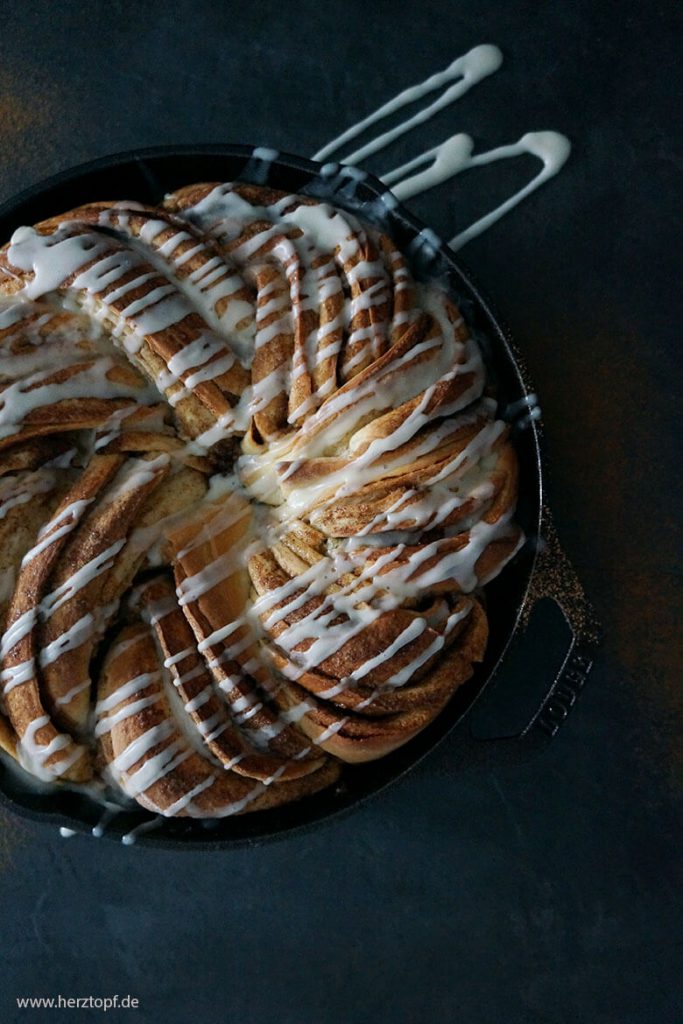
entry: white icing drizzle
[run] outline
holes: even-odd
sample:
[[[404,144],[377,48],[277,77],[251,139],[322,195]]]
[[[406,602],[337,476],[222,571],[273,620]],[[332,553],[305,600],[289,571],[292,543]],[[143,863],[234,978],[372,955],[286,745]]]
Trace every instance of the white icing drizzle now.
[[[536,156],[543,166],[536,176],[515,194],[492,211],[452,238],[448,244],[454,250],[458,250],[473,238],[481,234],[561,169],[570,153],[570,144],[566,137],[556,132],[545,131],[525,134],[517,143],[500,147],[478,155],[472,155],[473,141],[468,135],[457,135],[384,176],[387,185],[395,181],[394,191],[399,200],[404,200],[425,191],[467,169],[524,154]],[[434,160],[428,169],[413,175],[407,174],[428,159]]]
[[[118,804],[113,804],[109,803],[104,799],[105,808],[101,815],[99,820],[91,830],[91,835],[95,838],[101,838],[104,834],[107,825],[122,811],[122,807]]]
[[[314,159],[319,160],[325,159],[379,121],[437,89],[447,86],[443,95],[403,123],[388,131],[353,153],[344,161],[348,164],[354,164],[387,145],[417,125],[423,123],[461,96],[474,84],[498,69],[502,62],[502,54],[496,46],[481,45],[455,60],[443,71],[432,76],[419,85],[406,89],[376,111],[334,139],[315,154]]]
[[[392,187],[395,198],[404,201],[432,188],[465,170],[503,159],[510,159],[525,154],[537,157],[542,165],[541,170],[522,188],[507,200],[452,238],[448,244],[456,251],[489,228],[561,169],[569,156],[571,145],[566,137],[554,131],[527,132],[517,143],[497,147],[481,154],[473,155],[474,142],[470,136],[460,133],[427,150],[395,169],[381,173],[382,180]],[[445,88],[441,95],[394,127],[380,134],[344,158],[345,165],[354,165],[392,144],[396,139],[422,124],[462,96],[473,85],[499,69],[503,59],[501,51],[495,46],[480,45],[456,60],[443,71],[432,76],[422,83],[407,89],[331,141],[315,154],[314,159],[323,160],[381,121],[435,91]],[[391,203],[385,203],[386,208],[391,209]]]
[[[57,734],[48,744],[40,744],[36,739],[36,734],[51,722],[47,715],[40,715],[32,721],[19,741],[17,749],[19,762],[29,773],[42,780],[52,781],[56,775],[62,775],[82,756],[83,748],[76,745],[71,753],[62,757],[57,764],[48,770],[46,766],[46,761],[72,744],[71,738],[64,734]]]
[[[121,843],[126,846],[130,846],[135,844],[138,837],[159,827],[163,820],[161,817],[156,817],[146,822],[144,822],[122,836]]]
[[[19,479],[12,476],[5,477],[0,479],[0,520],[6,517],[13,508],[29,503],[36,495],[48,493],[53,490],[55,483],[55,474],[44,468]]]

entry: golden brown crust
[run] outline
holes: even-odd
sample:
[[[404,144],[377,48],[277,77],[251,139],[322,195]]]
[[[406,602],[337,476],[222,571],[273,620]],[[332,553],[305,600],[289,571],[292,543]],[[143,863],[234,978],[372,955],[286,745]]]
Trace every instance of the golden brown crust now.
[[[338,776],[338,768],[329,761],[302,777],[282,782],[271,776],[272,781],[250,778],[229,769],[223,764],[211,762],[193,747],[180,730],[163,687],[159,682],[158,662],[154,642],[148,629],[141,625],[128,627],[117,636],[103,664],[99,690],[100,694],[98,724],[103,757],[110,770],[126,792],[152,811],[167,815],[180,816],[215,817],[267,809],[314,792],[331,784]],[[171,766],[162,777],[148,785],[146,773],[150,760],[156,758]],[[143,673],[149,680],[148,685],[139,688],[134,695],[116,701],[116,693]],[[139,713],[126,715],[125,711],[136,701],[147,705]],[[147,749],[138,759],[130,752],[138,742]]]

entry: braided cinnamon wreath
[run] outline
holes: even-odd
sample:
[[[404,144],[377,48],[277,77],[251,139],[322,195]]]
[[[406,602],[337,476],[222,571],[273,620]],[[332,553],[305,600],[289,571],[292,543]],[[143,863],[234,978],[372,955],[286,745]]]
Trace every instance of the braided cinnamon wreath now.
[[[331,785],[342,763],[377,759],[412,738],[434,718],[483,657],[488,635],[482,588],[518,550],[524,538],[514,519],[518,468],[506,425],[497,418],[480,353],[451,297],[433,285],[417,284],[390,238],[326,203],[244,184],[196,184],[172,194],[157,208],[131,202],[91,204],[16,233],[0,253],[0,661],[3,696],[0,742],[31,774],[57,782],[101,781],[163,816],[217,817],[275,806]]]

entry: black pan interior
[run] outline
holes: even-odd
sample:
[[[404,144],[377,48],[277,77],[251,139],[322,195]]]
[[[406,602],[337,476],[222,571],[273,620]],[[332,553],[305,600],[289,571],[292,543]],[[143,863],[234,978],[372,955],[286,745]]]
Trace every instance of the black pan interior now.
[[[468,272],[442,244],[425,242],[425,225],[399,204],[390,210],[376,200],[387,188],[369,174],[361,179],[337,165],[324,166],[285,153],[267,161],[245,146],[215,146],[199,148],[157,149],[105,158],[58,176],[28,190],[0,208],[0,242],[5,242],[19,225],[32,224],[89,201],[130,199],[157,204],[166,193],[191,182],[245,180],[288,191],[315,194],[378,224],[411,259],[416,275],[445,278],[471,327],[481,338],[502,407],[518,401],[532,389],[507,331]],[[379,761],[364,766],[346,767],[339,786],[283,808],[206,823],[180,819],[161,820],[155,828],[139,836],[142,843],[180,848],[220,848],[279,837],[350,809],[403,775],[450,733],[454,749],[469,730],[468,712],[489,683],[518,626],[534,564],[542,507],[541,457],[536,422],[516,435],[521,474],[518,518],[528,537],[527,544],[500,576],[487,589],[490,623],[490,640],[486,658],[472,680],[462,687],[433,724],[407,745]],[[41,793],[28,789],[17,775],[0,762],[0,789],[5,799],[18,813],[79,831],[89,831],[101,816],[101,809],[79,793],[68,791]],[[116,839],[151,817],[144,811],[118,814],[104,834]]]

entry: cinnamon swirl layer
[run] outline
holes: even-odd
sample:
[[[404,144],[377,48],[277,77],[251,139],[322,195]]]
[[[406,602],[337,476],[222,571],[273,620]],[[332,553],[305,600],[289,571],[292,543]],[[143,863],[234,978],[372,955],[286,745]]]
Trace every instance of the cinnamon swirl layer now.
[[[393,241],[348,213],[309,198],[233,183],[189,185],[153,208],[130,202],[89,204],[14,234],[0,255],[0,745],[41,779],[78,784],[95,780],[163,816],[217,817],[267,808],[313,793],[337,780],[341,762],[372,761],[406,742],[432,721],[485,655],[488,629],[483,590],[524,541],[514,518],[518,484],[515,453],[492,396],[481,355],[451,297],[434,284],[416,283]]]

